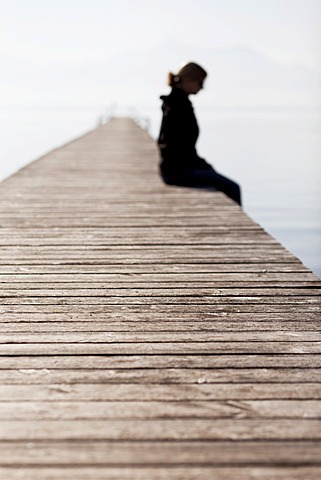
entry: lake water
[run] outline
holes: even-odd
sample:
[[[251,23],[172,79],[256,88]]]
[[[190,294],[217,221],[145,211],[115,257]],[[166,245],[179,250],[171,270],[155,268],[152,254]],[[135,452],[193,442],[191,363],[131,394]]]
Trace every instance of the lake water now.
[[[198,144],[198,153],[212,163],[218,171],[238,181],[242,185],[244,210],[289,250],[301,259],[303,263],[321,277],[321,111],[309,109],[209,109],[198,107],[197,112],[201,133]],[[0,165],[0,180],[10,175],[26,164],[54,148],[96,127],[101,110],[98,106],[85,108],[0,109],[1,136],[0,143],[1,160]],[[150,134],[155,137],[158,132],[160,117],[160,109],[140,107],[140,114],[151,121]]]

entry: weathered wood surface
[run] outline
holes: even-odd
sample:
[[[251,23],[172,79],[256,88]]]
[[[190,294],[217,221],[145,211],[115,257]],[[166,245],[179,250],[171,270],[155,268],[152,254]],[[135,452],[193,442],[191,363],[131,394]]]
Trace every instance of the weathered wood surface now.
[[[239,209],[233,202],[220,193],[164,186],[158,178],[155,143],[129,119],[117,119],[40,159],[1,184],[0,213],[0,478],[32,480],[161,479],[172,480],[278,480],[321,479],[321,385],[320,280]]]

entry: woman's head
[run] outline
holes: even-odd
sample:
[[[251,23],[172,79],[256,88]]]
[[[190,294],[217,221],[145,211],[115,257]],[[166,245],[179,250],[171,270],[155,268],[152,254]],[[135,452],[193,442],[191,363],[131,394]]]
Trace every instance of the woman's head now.
[[[205,79],[207,75],[206,71],[199,65],[193,62],[188,62],[182,66],[176,74],[173,74],[171,71],[168,75],[168,82],[169,86],[174,87],[179,87],[183,89],[187,94],[196,94],[199,90],[203,88],[203,84]]]

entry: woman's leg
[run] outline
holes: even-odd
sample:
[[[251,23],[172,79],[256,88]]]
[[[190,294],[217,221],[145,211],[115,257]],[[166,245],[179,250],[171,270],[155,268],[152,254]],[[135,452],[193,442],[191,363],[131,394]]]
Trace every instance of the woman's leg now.
[[[239,185],[235,182],[224,176],[218,173],[213,169],[204,170],[200,169],[195,169],[170,177],[164,177],[165,183],[181,186],[199,188],[208,188],[213,187],[220,191],[224,192],[228,196],[240,205],[241,205],[241,194]]]

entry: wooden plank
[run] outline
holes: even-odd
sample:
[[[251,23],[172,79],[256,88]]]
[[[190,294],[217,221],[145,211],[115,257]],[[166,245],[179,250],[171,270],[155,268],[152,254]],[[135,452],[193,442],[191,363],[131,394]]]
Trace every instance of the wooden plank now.
[[[25,355],[17,357],[3,356],[0,355],[0,369],[14,369],[18,366],[22,369],[45,369],[86,368],[100,370],[98,369],[110,368],[114,369],[125,368],[133,369],[142,368],[148,369],[153,368],[188,368],[192,369],[203,368],[252,368],[259,367],[263,369],[270,368],[321,368],[321,356],[318,354],[300,354],[296,353],[288,354],[265,354],[261,353],[248,355],[232,353],[231,355],[226,353],[217,355],[210,354],[204,355],[200,355],[194,354],[190,355],[173,353],[170,355],[139,355],[135,354],[131,355],[123,354],[125,355],[71,355],[67,352],[63,355],[51,355],[47,353],[40,356],[31,356]]]
[[[316,332],[319,336],[319,320],[302,322],[292,319],[274,320],[270,319],[269,321],[259,319],[255,321],[250,322],[241,318],[239,321],[235,318],[229,322],[216,320],[200,321],[201,320],[188,321],[183,319],[178,321],[166,321],[156,318],[151,318],[150,321],[131,321],[124,318],[117,321],[107,321],[91,317],[84,321],[79,321],[67,318],[63,321],[57,321],[57,315],[49,319],[42,316],[43,322],[36,320],[33,314],[30,322],[26,313],[20,321],[21,315],[17,318],[11,316],[3,318],[1,325],[1,333],[26,333],[30,332],[45,333],[68,332],[146,332],[170,332],[175,331],[175,335],[179,332],[268,332],[280,331],[296,333],[305,332]]]
[[[233,301],[222,297],[220,301],[214,302],[215,297],[211,298],[212,303],[201,302],[201,301],[189,304],[187,309],[188,302],[183,302],[186,297],[180,302],[175,297],[168,303],[159,302],[157,297],[151,298],[149,302],[128,303],[124,302],[115,308],[114,304],[118,304],[117,300],[109,305],[102,302],[82,302],[69,304],[65,301],[68,297],[64,299],[51,299],[47,303],[44,298],[42,302],[31,304],[20,300],[15,302],[6,302],[1,300],[0,312],[4,314],[36,314],[40,315],[47,314],[50,320],[50,315],[65,314],[75,318],[84,317],[84,315],[101,317],[119,319],[124,316],[128,318],[149,319],[151,315],[154,319],[158,316],[163,320],[186,318],[187,313],[189,310],[191,320],[197,319],[202,320],[216,319],[226,317],[233,317],[237,314],[245,316],[266,315],[286,319],[304,318],[303,313],[309,319],[320,319],[320,307],[316,298],[311,297],[312,302],[297,302],[293,299],[283,303],[284,297],[276,301],[268,302],[266,298],[264,302],[259,302],[257,297],[253,297],[253,301],[237,298]],[[51,304],[54,308],[47,309],[46,303]]]
[[[200,295],[184,296],[185,295],[169,296],[136,296],[120,295],[96,297],[90,296],[74,297],[66,295],[55,297],[43,297],[23,296],[19,298],[19,309],[17,305],[17,298],[13,297],[5,297],[1,300],[2,306],[11,306],[10,311],[28,312],[32,308],[44,306],[72,306],[71,311],[75,311],[77,307],[79,312],[86,309],[91,306],[99,311],[99,306],[104,307],[110,305],[128,305],[132,306],[136,305],[165,306],[177,306],[206,305],[218,311],[228,309],[232,310],[232,305],[235,305],[235,309],[243,312],[252,311],[260,311],[271,312],[276,311],[280,312],[289,310],[288,306],[293,306],[298,308],[302,307],[301,311],[309,310],[320,313],[320,299],[317,295],[309,296],[254,296],[225,296],[220,297]],[[48,307],[43,309],[48,312]]]
[[[136,326],[138,330],[153,331],[166,330],[166,325],[170,328],[177,325],[178,330],[192,330],[199,326],[200,330],[207,329],[217,331],[232,331],[244,326],[244,331],[253,330],[297,330],[304,331],[318,325],[318,314],[316,308],[307,309],[305,322],[304,313],[300,307],[296,313],[290,305],[278,313],[274,311],[265,313],[257,309],[251,312],[236,310],[235,306],[225,311],[216,307],[210,312],[204,312],[203,316],[196,311],[189,316],[185,313],[174,311],[178,306],[174,304],[172,315],[168,312],[154,312],[150,304],[151,310],[140,314],[126,310],[122,313],[112,315],[102,312],[100,308],[92,310],[89,306],[88,311],[67,312],[68,309],[50,312],[47,317],[42,311],[43,307],[39,306],[24,312],[17,312],[11,307],[5,307],[1,309],[2,314],[1,321],[4,331],[11,326],[14,330],[20,323],[22,332],[24,324],[29,325],[31,329],[33,324],[38,325],[41,332],[41,324],[45,330],[56,324],[59,330],[60,325],[67,330],[73,329],[72,324],[79,323],[80,330],[86,330],[86,326],[98,331],[103,330],[104,326],[111,331],[125,330],[131,325]],[[138,306],[133,306],[134,311]]]
[[[294,383],[298,384],[312,382],[321,383],[321,368],[270,368],[265,370],[261,368],[215,369],[172,369],[168,368],[154,369],[84,369],[79,368],[67,370],[30,369],[8,370],[0,370],[0,384],[37,384],[60,383],[68,384],[79,383],[101,383],[124,384],[128,383],[167,384],[196,384],[229,383]]]
[[[67,289],[58,287],[59,288],[25,288],[20,290],[14,289],[5,289],[0,292],[0,298],[21,298],[30,297],[34,298],[51,297],[86,297],[90,298],[95,297],[113,297],[117,296],[126,297],[131,296],[136,297],[170,297],[168,296],[177,297],[186,296],[203,297],[207,296],[216,297],[251,297],[255,296],[260,297],[264,296],[269,297],[317,297],[321,309],[321,302],[318,288],[302,288],[298,287],[286,288],[272,288],[267,286],[266,288],[247,288],[243,287],[233,288],[216,288],[211,286],[207,287],[203,286],[195,287],[184,287],[180,285],[178,289],[173,286],[162,286],[161,288],[132,285],[131,286],[124,284],[120,289],[119,285],[112,287],[106,287],[96,288],[92,287]]]
[[[71,332],[47,333],[44,334],[33,331],[30,333],[0,333],[0,345],[3,344],[21,343],[38,344],[48,343],[52,344],[67,343],[85,343],[87,344],[94,343],[172,343],[176,342],[183,343],[202,343],[226,342],[230,343],[245,342],[263,342],[267,343],[276,342],[289,342],[293,343],[300,342],[310,342],[316,345],[321,342],[321,332],[316,331],[312,332],[295,332],[291,331],[271,332],[198,332],[108,332],[95,332],[91,331],[87,332],[79,332],[75,331]]]
[[[136,264],[119,264],[115,265],[111,264],[108,265],[108,271],[106,271],[106,266],[98,265],[94,267],[84,264],[80,266],[74,265],[68,265],[68,267],[62,265],[48,264],[22,266],[16,265],[2,265],[1,270],[2,274],[26,273],[31,274],[66,274],[70,275],[79,274],[103,274],[120,273],[124,274],[141,273],[187,273],[191,274],[218,273],[222,272],[233,273],[238,273],[251,272],[260,274],[264,274],[268,272],[285,273],[290,273],[294,279],[299,274],[311,275],[314,279],[320,280],[309,271],[300,263],[287,263],[279,262],[271,263],[265,259],[260,263],[254,264],[250,264],[246,262],[240,262],[236,265],[231,263],[203,264],[192,265],[188,264],[168,264],[164,265],[159,262],[148,265]]]
[[[246,399],[261,400],[274,399],[321,400],[321,385],[317,383],[309,383],[301,384],[299,389],[293,384],[279,383],[276,389],[275,383],[265,383],[261,384],[251,383],[245,383],[235,384],[231,383],[209,384],[196,384],[179,384],[175,385],[165,384],[148,384],[148,386],[139,384],[59,384],[39,385],[35,389],[34,385],[2,385],[1,390],[2,401],[61,401],[116,401],[120,399],[124,401],[137,401],[141,400],[150,401],[173,401],[222,400],[241,400]]]
[[[315,281],[299,281],[294,282],[278,281],[273,282],[255,281],[248,280],[245,288],[245,279],[242,281],[232,281],[225,279],[215,281],[205,280],[201,282],[186,279],[181,282],[179,278],[160,283],[156,282],[140,281],[135,282],[131,281],[107,279],[103,280],[87,277],[78,282],[74,281],[57,282],[54,278],[41,280],[41,278],[33,276],[26,276],[26,282],[22,283],[10,278],[0,283],[1,285],[1,295],[6,296],[11,291],[13,296],[14,295],[25,290],[34,293],[43,294],[43,290],[54,291],[63,290],[64,294],[71,292],[73,294],[79,291],[80,295],[86,291],[90,293],[104,291],[108,284],[108,289],[117,288],[131,289],[133,288],[142,289],[147,288],[155,290],[164,290],[170,288],[174,288],[178,291],[184,289],[195,290],[199,292],[210,288],[220,290],[223,294],[230,291],[234,293],[248,291],[252,293],[259,292],[268,292],[273,290],[278,296],[289,292],[293,295],[299,290],[305,293],[310,292],[320,287]],[[317,295],[319,292],[312,292]]]
[[[228,354],[256,354],[260,353],[265,354],[288,354],[295,353],[299,355],[321,353],[321,342],[270,342],[266,341],[260,342],[212,342],[191,342],[187,343],[183,342],[145,343],[94,343],[90,344],[74,343],[59,343],[55,344],[45,343],[41,344],[33,343],[20,343],[2,344],[0,347],[0,355],[64,355],[68,354],[75,355],[146,355],[156,354],[169,355],[174,351],[184,355],[195,354],[211,355]]]
[[[226,467],[226,466],[214,468],[206,466],[197,467],[193,466],[183,467],[140,467],[130,466],[126,468],[108,467],[96,467],[74,466],[66,468],[60,467],[22,467],[15,470],[9,467],[0,468],[0,475],[7,480],[46,480],[76,480],[107,480],[149,480],[209,480],[230,480],[236,478],[240,480],[258,479],[259,480],[304,480],[320,480],[321,467],[317,466],[308,466],[280,467],[276,466],[268,467],[258,465],[241,468]]]
[[[56,324],[58,332],[60,327],[74,330],[79,325],[79,331],[90,329],[94,331],[100,331],[106,329],[110,331],[124,331],[132,325],[134,330],[155,331],[170,329],[180,330],[207,329],[217,331],[237,331],[240,327],[245,331],[252,330],[256,331],[263,330],[296,330],[317,329],[319,325],[319,314],[316,308],[308,309],[304,312],[299,308],[295,311],[291,306],[278,312],[265,312],[253,310],[247,313],[233,308],[227,311],[219,310],[215,305],[215,310],[207,311],[194,310],[189,313],[180,311],[178,306],[173,306],[172,312],[162,310],[157,312],[152,306],[142,306],[142,311],[137,313],[137,306],[133,306],[131,310],[128,306],[118,311],[112,311],[110,306],[105,308],[104,312],[90,309],[82,312],[76,311],[58,311],[42,312],[43,308],[38,306],[38,312],[34,307],[32,312],[17,312],[11,307],[0,308],[2,314],[0,318],[1,331],[19,328],[19,323],[23,332],[25,324],[33,328],[33,324],[38,327],[37,331],[49,329]],[[242,309],[246,310],[243,305]]]
[[[122,272],[120,268],[118,272],[92,272],[88,273],[84,272],[62,273],[40,273],[36,274],[27,272],[0,274],[0,278],[1,286],[3,287],[17,284],[23,286],[30,283],[37,285],[44,284],[62,284],[67,285],[92,283],[96,285],[106,283],[116,283],[149,284],[169,283],[176,284],[197,284],[202,283],[215,285],[219,283],[240,286],[261,285],[284,286],[282,285],[294,286],[302,284],[309,286],[315,286],[319,287],[321,282],[310,272],[297,272],[294,276],[292,272],[284,272],[277,273],[268,270],[255,272],[238,271],[232,272],[209,271],[205,272],[181,272],[176,269],[168,272],[137,272],[126,269]]]
[[[187,419],[179,420],[175,419],[151,420],[85,420],[69,422],[63,420],[45,421],[2,421],[0,436],[0,440],[35,440],[80,440],[84,438],[91,440],[120,440],[124,438],[130,440],[231,440],[321,440],[320,421],[311,419],[284,419],[274,421],[262,419],[234,419],[228,419]]]
[[[75,441],[71,442],[61,441],[35,441],[31,443],[21,441],[17,442],[0,442],[0,449],[3,454],[0,461],[2,466],[7,465],[21,465],[21,458],[25,459],[22,464],[35,466],[56,464],[65,465],[75,464],[80,465],[118,465],[173,465],[178,466],[183,464],[191,466],[198,464],[217,465],[215,466],[225,465],[229,467],[252,464],[281,465],[320,464],[321,442],[298,441],[294,442],[282,442],[282,448],[278,442],[267,441],[255,442],[227,442],[212,441],[192,442],[183,441],[153,442],[137,442]]]
[[[16,218],[9,217],[0,219],[0,223],[1,227],[12,228],[40,228],[45,225],[48,228],[65,227],[82,228],[101,227],[134,226],[138,224],[148,227],[158,227],[156,226],[169,227],[184,228],[186,223],[186,216],[160,216],[148,217],[129,216],[117,217],[109,217],[101,216],[101,218],[93,220],[90,216],[86,217],[85,216],[76,218],[73,216],[62,218],[58,220],[54,218],[48,220],[46,216],[35,218],[32,216],[28,218],[23,216]],[[189,221],[189,225],[196,227],[207,227],[210,220],[208,216],[192,217]],[[252,225],[251,221],[247,220],[241,224],[236,224],[240,230],[247,229]],[[223,227],[228,227],[228,219],[219,223]],[[237,222],[237,216],[233,221]]]
[[[117,401],[62,401],[13,401],[6,403],[0,402],[0,419],[5,420],[32,420],[36,421],[43,420],[72,420],[123,419],[178,419],[185,418],[190,419],[245,418],[280,419],[298,418],[313,419],[320,419],[321,407],[319,400],[248,400],[195,401],[191,402],[181,401],[127,401],[123,402]]]

